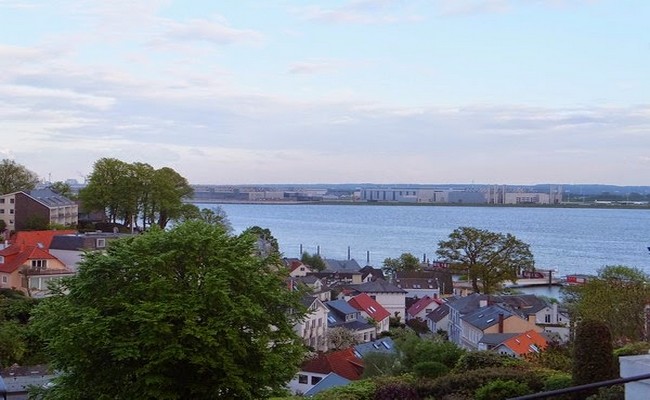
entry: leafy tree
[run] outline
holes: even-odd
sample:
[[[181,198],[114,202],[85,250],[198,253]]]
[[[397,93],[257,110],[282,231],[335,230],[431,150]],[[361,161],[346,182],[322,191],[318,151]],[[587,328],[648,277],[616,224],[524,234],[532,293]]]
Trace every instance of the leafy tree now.
[[[400,370],[400,359],[399,355],[395,353],[377,352],[371,352],[364,355],[363,360],[364,364],[364,368],[362,376],[362,379],[365,379],[378,376],[387,376],[396,375]]]
[[[296,292],[286,291],[285,276],[276,271],[279,257],[260,258],[253,255],[255,238],[250,235],[230,236],[222,226],[198,221],[189,221],[167,230],[155,228],[142,235],[116,241],[103,253],[89,253],[79,267],[78,275],[66,279],[36,308],[32,321],[34,330],[45,342],[52,359],[51,366],[62,373],[46,395],[45,399],[213,399],[218,398],[241,399],[267,398],[275,389],[283,388],[294,375],[304,355],[304,346],[293,330],[294,323],[303,318],[305,311]]]
[[[615,372],[613,352],[612,337],[607,325],[600,321],[586,319],[581,321],[577,324],[574,344],[573,383],[575,386],[607,380],[615,378]],[[596,390],[584,391],[579,394],[579,398],[584,398],[589,394],[595,394]]]
[[[353,346],[359,343],[359,340],[355,336],[353,332],[343,327],[334,327],[327,330],[327,336],[328,348],[331,350],[339,350],[348,348]]]
[[[645,307],[650,299],[650,276],[639,269],[617,265],[615,266],[606,266],[598,271],[598,276],[587,280],[585,284],[562,288],[564,297],[575,320],[582,319],[590,319],[604,322],[608,327],[615,341],[619,342],[636,341],[645,339]]]
[[[225,211],[219,206],[208,208],[200,208],[193,204],[186,203],[182,205],[179,217],[175,219],[175,222],[180,223],[190,220],[200,220],[210,224],[217,224],[221,225],[226,229],[228,233],[232,233],[232,226]]]
[[[422,268],[419,259],[411,253],[403,253],[397,258],[386,258],[383,263],[383,272],[389,276],[394,277],[396,272],[401,271],[418,271],[422,270]]]
[[[325,262],[319,254],[312,255],[307,252],[303,252],[301,256],[301,262],[319,271],[322,271],[327,268]]]
[[[0,195],[21,191],[29,191],[33,190],[38,182],[38,176],[33,172],[29,170],[24,166],[15,162],[14,160],[4,159],[0,162]]]
[[[60,181],[58,181],[51,184],[50,184],[49,188],[53,191],[60,195],[72,200],[76,200],[76,196],[72,191],[71,186],[67,183]]]
[[[128,209],[134,207],[133,202],[130,198],[132,194],[132,188],[127,178],[129,174],[129,164],[114,158],[101,158],[93,164],[93,171],[88,178],[86,187],[80,190],[79,196],[83,208],[88,211],[99,210],[105,211],[108,217],[109,222],[115,223],[124,217]]]
[[[275,252],[279,253],[280,249],[279,248],[279,244],[276,238],[272,235],[271,231],[267,228],[262,228],[258,226],[254,226],[247,228],[245,232],[251,233],[257,236],[260,240],[266,244]]]
[[[193,190],[186,179],[171,168],[167,167],[163,167],[155,171],[153,179],[152,201],[154,213],[157,217],[156,223],[162,228],[165,228],[168,222],[178,217],[181,213],[183,204],[182,200],[192,196]]]
[[[476,293],[493,293],[499,289],[502,282],[507,280],[516,281],[520,270],[534,270],[534,260],[528,244],[521,241],[511,234],[504,234],[468,227],[459,227],[449,235],[449,240],[439,242],[437,254],[447,262],[460,264],[462,268],[468,270],[468,277]]]

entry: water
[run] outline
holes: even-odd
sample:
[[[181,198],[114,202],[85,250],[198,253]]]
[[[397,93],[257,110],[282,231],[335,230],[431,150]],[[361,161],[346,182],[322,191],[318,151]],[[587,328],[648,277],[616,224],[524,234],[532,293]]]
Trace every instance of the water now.
[[[240,232],[248,227],[256,225],[269,229],[279,242],[281,250],[286,257],[299,257],[300,245],[306,252],[315,253],[319,245],[321,255],[328,258],[345,259],[350,246],[351,256],[364,265],[369,251],[371,265],[380,266],[386,257],[396,257],[405,252],[435,260],[438,241],[445,240],[456,227],[467,226],[510,234],[529,244],[538,268],[559,269],[558,276],[574,273],[592,274],[605,265],[620,264],[639,268],[650,273],[650,210],[612,209],[476,207],[313,205],[221,204],[221,208],[226,212],[235,232]],[[199,203],[199,207],[212,207],[213,205]]]

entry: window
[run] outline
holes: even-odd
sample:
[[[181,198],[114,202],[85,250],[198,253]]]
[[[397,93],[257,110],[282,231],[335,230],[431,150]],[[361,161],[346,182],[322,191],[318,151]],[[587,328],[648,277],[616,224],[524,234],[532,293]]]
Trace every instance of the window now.
[[[97,240],[96,238],[96,247],[98,248],[102,248],[106,247],[106,239],[102,238],[98,238]]]
[[[311,384],[314,385],[315,385],[323,379],[321,377],[313,376],[311,378]]]
[[[14,204],[15,203],[15,199],[14,198],[10,198],[10,204]]]
[[[299,373],[298,378],[299,383],[303,384],[307,384],[308,382],[308,376],[306,375],[300,374]]]
[[[31,263],[31,267],[35,269],[45,269],[47,266],[47,260],[32,260]]]
[[[0,209],[0,214],[4,214],[5,213],[5,209]]]
[[[9,209],[9,213],[12,214],[14,214],[14,209]]]
[[[5,199],[4,198],[0,198],[0,204],[4,204],[5,203]]]
[[[551,316],[550,314],[546,314],[545,317],[545,323],[551,323]]]
[[[8,280],[7,276],[2,276],[2,283],[7,283],[8,281]]]

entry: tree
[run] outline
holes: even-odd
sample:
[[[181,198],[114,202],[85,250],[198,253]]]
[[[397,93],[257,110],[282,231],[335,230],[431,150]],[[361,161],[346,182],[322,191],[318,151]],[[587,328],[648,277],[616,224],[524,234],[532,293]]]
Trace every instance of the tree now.
[[[608,327],[615,341],[622,342],[644,340],[647,336],[645,329],[645,308],[650,298],[649,275],[639,269],[620,265],[606,266],[598,271],[598,276],[589,279],[584,284],[563,288],[563,295],[573,316],[572,320],[585,319],[590,319],[604,322]]]
[[[60,181],[58,181],[51,184],[50,185],[50,189],[60,195],[72,200],[76,200],[76,196],[72,191],[71,186],[67,183]]]
[[[259,239],[270,247],[274,251],[279,253],[280,249],[279,248],[279,244],[276,238],[272,235],[271,231],[267,228],[263,228],[258,226],[254,226],[247,228],[245,232],[248,232],[256,235]]]
[[[29,170],[24,166],[15,162],[14,160],[4,159],[0,162],[0,195],[21,191],[29,191],[33,190],[38,182],[38,176],[33,172]]]
[[[331,350],[339,350],[351,347],[359,343],[359,340],[355,336],[353,332],[343,327],[336,327],[328,329],[327,336],[328,348]]]
[[[190,220],[200,220],[210,224],[217,224],[221,225],[226,229],[228,233],[232,233],[232,226],[225,211],[221,207],[217,206],[209,208],[200,208],[193,204],[186,203],[181,206],[180,216],[173,220],[177,223],[181,223]]]
[[[306,349],[293,330],[294,323],[304,318],[305,310],[300,301],[300,293],[287,290],[284,281],[286,276],[276,271],[280,261],[278,257],[259,258],[253,255],[255,238],[250,235],[230,236],[222,226],[198,221],[189,221],[166,230],[154,228],[144,234],[112,242],[105,252],[88,253],[75,276],[64,280],[37,308],[32,318],[33,329],[45,342],[52,359],[51,366],[62,373],[45,399],[119,398],[124,399],[207,399],[223,398],[242,399],[267,398],[273,390],[283,388],[294,375]]]
[[[422,268],[419,259],[411,253],[402,253],[399,258],[386,258],[383,263],[383,268],[384,272],[389,276],[394,277],[396,272],[401,271],[418,271],[422,270]]]
[[[303,252],[301,256],[301,262],[319,271],[322,271],[327,268],[325,262],[319,254],[315,254],[311,255],[311,254],[307,252]]]
[[[534,270],[534,260],[528,244],[521,241],[511,234],[504,234],[468,227],[459,227],[449,235],[449,240],[439,242],[437,254],[446,262],[459,264],[461,268],[466,269],[474,291],[478,293],[491,294],[500,288],[502,282],[508,280],[515,282],[521,270]]]
[[[574,362],[573,367],[573,384],[577,386],[580,385],[613,379],[615,378],[615,373],[613,352],[612,337],[608,327],[603,323],[599,321],[586,319],[579,322],[576,329],[573,357]],[[590,394],[596,393],[595,389],[589,392],[581,391],[578,398],[585,398]]]

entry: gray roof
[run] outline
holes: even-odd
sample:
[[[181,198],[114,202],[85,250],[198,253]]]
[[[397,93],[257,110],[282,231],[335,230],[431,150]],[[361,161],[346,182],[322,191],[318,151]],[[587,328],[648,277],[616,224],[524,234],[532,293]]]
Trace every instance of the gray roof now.
[[[349,260],[342,260],[328,259],[326,258],[322,260],[325,262],[326,267],[323,272],[350,272],[359,273],[361,268],[357,261],[353,259]]]
[[[302,305],[308,308],[316,301],[317,297],[306,295],[302,297],[300,301],[301,301]]]
[[[356,355],[362,358],[367,354],[373,352],[392,353],[396,353],[396,351],[393,340],[389,337],[385,337],[374,341],[360,344],[354,346],[354,350]]]
[[[328,327],[342,327],[351,331],[360,331],[374,328],[374,325],[362,321],[358,319],[353,320],[345,322],[328,325]]]
[[[520,333],[489,333],[483,335],[479,343],[484,343],[490,346],[496,346],[513,337],[520,335]]]
[[[333,311],[340,315],[356,314],[360,311],[350,305],[344,300],[333,300],[325,303],[328,308]]]
[[[65,197],[60,195],[48,188],[38,189],[30,191],[28,195],[46,206],[51,208],[65,206],[71,206],[76,204],[75,202]]]
[[[351,381],[333,372],[331,372],[320,381],[314,386],[306,392],[305,391],[304,396],[310,397],[324,390],[335,387],[342,386],[347,384]]]
[[[49,253],[56,257],[58,259],[68,268],[76,272],[78,268],[78,264],[82,261],[84,256],[84,252],[75,250],[69,250],[49,249]]]
[[[393,284],[381,279],[376,280],[371,282],[367,282],[356,286],[354,289],[364,293],[402,293],[406,294],[408,292]]]
[[[439,322],[446,317],[449,313],[449,307],[446,303],[441,305],[425,316],[427,318],[435,322]]]
[[[499,305],[493,305],[491,306],[483,307],[476,310],[472,313],[462,316],[461,319],[482,331],[494,325],[498,324],[499,316],[501,313],[505,319],[513,315],[511,311],[502,307]]]

